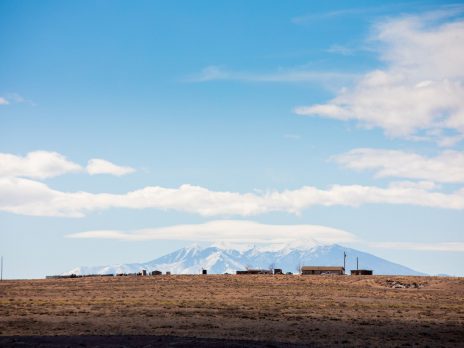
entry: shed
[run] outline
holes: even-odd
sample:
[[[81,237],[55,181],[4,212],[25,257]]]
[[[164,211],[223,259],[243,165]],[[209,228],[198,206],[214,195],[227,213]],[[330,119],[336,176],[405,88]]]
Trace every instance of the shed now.
[[[320,275],[329,274],[344,275],[345,271],[344,267],[338,266],[303,266],[301,269],[301,274],[304,275]]]
[[[151,274],[152,276],[157,275],[162,275],[162,272],[157,270],[155,270],[151,272]]]

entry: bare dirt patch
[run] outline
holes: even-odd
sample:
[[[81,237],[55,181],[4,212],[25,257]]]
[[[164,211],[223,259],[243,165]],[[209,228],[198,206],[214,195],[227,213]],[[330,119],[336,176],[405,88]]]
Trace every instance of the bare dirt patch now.
[[[324,276],[250,275],[242,276],[223,275],[193,276],[119,277],[4,281],[0,283],[0,336],[0,345],[13,344],[10,336],[23,337],[23,347],[27,340],[56,335],[71,342],[74,338],[97,337],[102,343],[109,342],[107,336],[124,338],[144,336],[128,344],[162,337],[159,345],[181,343],[188,347],[194,340],[209,339],[206,344],[225,346],[225,342],[246,346],[256,344],[282,346],[287,344],[318,346],[394,346],[407,345],[456,347],[464,342],[464,278],[359,276]],[[93,338],[83,343],[88,346],[97,345]]]

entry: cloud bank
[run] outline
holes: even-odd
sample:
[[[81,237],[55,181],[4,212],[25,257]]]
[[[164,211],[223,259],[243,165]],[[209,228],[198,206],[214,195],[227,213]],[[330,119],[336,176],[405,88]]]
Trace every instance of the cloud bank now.
[[[462,62],[464,55],[464,21],[460,20],[442,23],[442,19],[455,13],[442,11],[419,16],[413,16],[385,21],[376,26],[371,40],[379,46],[380,58],[386,63],[386,68],[372,71],[364,75],[352,88],[344,89],[333,99],[327,103],[300,107],[295,108],[295,113],[306,116],[317,116],[346,121],[355,119],[361,126],[369,128],[378,127],[383,129],[388,136],[416,140],[432,140],[443,146],[450,146],[464,138],[464,68]]]
[[[122,167],[101,159],[92,159],[85,169],[57,152],[33,151],[23,157],[10,154],[0,154],[0,211],[25,215],[40,216],[82,217],[94,212],[115,208],[171,210],[205,216],[251,216],[276,212],[285,212],[291,214],[299,214],[312,206],[345,206],[356,207],[367,204],[411,205],[435,208],[464,210],[464,188],[451,192],[439,192],[434,182],[457,183],[464,181],[464,155],[456,151],[446,151],[434,158],[426,158],[413,153],[398,151],[371,149],[356,149],[333,158],[338,162],[352,169],[364,170],[368,169],[376,171],[377,176],[389,176],[418,179],[423,181],[407,181],[393,182],[385,187],[358,185],[334,185],[327,188],[319,188],[312,186],[304,186],[298,189],[281,191],[271,190],[262,193],[250,192],[213,191],[208,188],[187,184],[174,188],[151,186],[120,194],[80,192],[67,192],[54,189],[39,180],[70,173],[87,171],[90,175],[99,174],[125,175],[134,171],[131,167]]]
[[[367,204],[398,204],[458,210],[464,209],[464,188],[451,193],[433,192],[434,186],[427,182],[423,183],[407,182],[394,183],[384,188],[380,187],[356,185],[335,185],[327,189],[305,186],[295,190],[271,191],[262,194],[219,191],[212,191],[203,187],[185,184],[175,188],[168,188],[157,186],[150,186],[123,194],[76,192],[64,192],[52,189],[43,183],[23,178],[0,178],[0,210],[23,215],[81,217],[91,212],[113,208],[173,210],[205,216],[249,216],[274,212],[285,212],[299,215],[303,210],[315,206],[350,206],[355,207]]]

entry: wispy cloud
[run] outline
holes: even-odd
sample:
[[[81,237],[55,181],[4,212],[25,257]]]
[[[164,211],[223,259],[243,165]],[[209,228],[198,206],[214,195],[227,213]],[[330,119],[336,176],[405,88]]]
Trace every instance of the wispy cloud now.
[[[454,252],[464,252],[464,242],[436,242],[432,243],[402,242],[371,242],[373,243],[368,243],[369,247],[374,248],[386,249],[399,250],[424,251],[431,251]]]
[[[355,51],[355,49],[344,45],[334,44],[327,49],[327,52],[331,53],[340,54],[346,56],[353,55]]]
[[[328,72],[315,71],[303,69],[296,69],[280,70],[273,72],[260,73],[229,70],[218,66],[209,66],[204,68],[201,72],[190,76],[185,79],[188,82],[201,82],[227,80],[231,81],[254,82],[291,82],[342,81],[347,81],[355,79],[359,75],[352,73]]]
[[[368,13],[377,12],[381,11],[386,7],[382,6],[380,7],[372,7],[354,8],[350,8],[333,11],[321,12],[311,13],[298,16],[291,18],[291,23],[299,25],[306,24],[318,20],[335,19],[340,17],[354,15],[360,15]]]
[[[383,16],[394,11],[397,12],[404,8],[414,6],[414,11],[429,11],[435,9],[433,12],[428,12],[427,15],[432,14],[430,13],[438,14],[442,17],[446,16],[448,17],[460,13],[464,7],[460,4],[455,4],[443,5],[437,10],[435,5],[428,5],[421,2],[411,3],[412,2],[396,3],[392,2],[376,6],[355,7],[323,12],[316,12],[305,14],[291,18],[291,23],[298,25],[310,24],[315,21],[322,20],[336,20],[342,17],[356,16],[357,17],[372,18],[372,16]]]
[[[454,151],[445,151],[434,157],[426,157],[415,153],[395,150],[376,149],[368,148],[359,148],[331,158],[338,163],[350,169],[359,170],[370,170],[374,171],[377,177],[396,177],[414,179],[427,180],[444,183],[464,183],[464,152]]]
[[[6,95],[0,96],[0,105],[18,104],[25,103],[32,105],[36,104],[30,100],[27,99],[17,93],[7,93]]]
[[[458,20],[437,23],[436,18],[442,19],[455,13],[456,9],[439,11],[418,16],[403,17],[399,19],[384,21],[376,25],[371,39],[378,45],[380,57],[387,65],[386,69],[371,71],[358,80],[353,88],[345,89],[328,103],[295,108],[295,113],[306,116],[316,116],[342,120],[357,120],[361,126],[369,128],[376,127],[382,128],[388,136],[416,140],[432,140],[443,146],[450,146],[464,138],[464,70],[460,57],[464,56],[464,21]]]
[[[289,133],[285,134],[284,133],[284,138],[292,140],[300,140],[301,138],[301,136],[297,134]]]
[[[294,17],[291,20],[292,23],[298,25],[302,25],[311,23],[317,20],[326,20],[337,19],[341,17],[352,16],[357,16],[369,14],[379,14],[393,9],[405,5],[396,3],[397,4],[389,4],[378,6],[370,6],[349,8],[332,11],[320,12],[316,12]]]
[[[70,234],[66,237],[73,238],[104,239],[111,239],[132,241],[151,240],[179,240],[212,241],[222,241],[238,243],[283,243],[302,239],[306,240],[311,239],[328,244],[350,242],[354,241],[355,237],[350,233],[346,231],[329,227],[317,225],[281,225],[265,224],[251,221],[241,220],[216,220],[198,224],[187,224],[164,227],[142,229],[133,231],[109,230],[100,230],[88,231]]]

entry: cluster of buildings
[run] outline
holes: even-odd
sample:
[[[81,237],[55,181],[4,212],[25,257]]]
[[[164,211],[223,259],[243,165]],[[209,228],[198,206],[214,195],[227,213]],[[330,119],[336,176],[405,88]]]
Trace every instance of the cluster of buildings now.
[[[164,273],[160,272],[162,271],[156,270],[150,272],[146,272],[148,271],[144,269],[140,272],[136,273],[117,273],[116,276],[146,276],[150,275],[152,276],[161,275]],[[171,272],[167,272],[164,274],[168,275],[171,275]]]
[[[146,270],[142,270],[141,272],[133,273],[103,274],[78,275],[74,274],[68,275],[56,275],[46,276],[46,279],[56,279],[79,278],[97,277],[120,276],[154,276],[163,275],[163,272],[156,270],[149,272]],[[302,266],[300,272],[301,275],[345,275],[345,268],[341,266]],[[283,273],[282,269],[249,269],[236,271],[236,275],[282,275]],[[351,270],[351,275],[373,275],[373,271],[365,269],[358,269],[354,270]],[[207,270],[202,270],[203,275],[207,275]],[[164,275],[171,275],[171,272],[167,271]],[[288,272],[284,274],[291,275],[294,273]]]
[[[346,253],[344,253],[344,266],[303,266],[299,268],[300,275],[345,275]],[[246,274],[283,274],[282,269],[276,269],[272,270],[264,269],[249,269],[242,271],[238,271],[235,273],[239,275]],[[350,275],[373,275],[373,270],[365,269],[359,269],[359,265],[358,258],[356,258],[356,269],[350,271]],[[292,274],[290,271],[285,274]]]
[[[302,266],[300,270],[300,275],[345,275],[345,268],[341,266]],[[267,270],[269,269],[249,269],[242,271],[237,271],[236,273],[237,275],[250,274],[283,274],[282,269]],[[350,270],[351,275],[373,275],[373,271],[365,269]],[[292,274],[290,271],[285,274]]]
[[[52,275],[46,276],[46,279],[58,279],[77,278],[81,278],[98,277],[102,277],[115,276],[112,274],[97,274],[81,275],[71,274],[69,275]]]
[[[302,266],[299,270],[301,275],[345,275],[345,266]],[[163,275],[162,271],[156,270],[149,272],[144,269],[136,273],[125,273],[98,275],[77,275],[73,274],[69,275],[63,275],[47,276],[46,279],[74,278],[89,277],[116,276],[152,276]],[[273,269],[249,269],[236,271],[236,275],[273,275],[284,274],[281,268],[275,268]],[[358,267],[359,263],[357,258],[357,269],[349,271],[351,275],[373,275],[373,270],[365,269],[359,269]],[[208,270],[202,269],[201,274],[206,275]],[[164,275],[171,275],[171,272],[167,271]],[[344,265],[346,258],[346,252],[344,255]],[[284,273],[289,275],[293,274],[290,272]]]
[[[154,276],[163,275],[163,271],[155,270],[148,273],[146,269],[140,272],[134,273],[103,274],[78,275],[74,274],[68,275],[56,275],[46,276],[46,279],[56,279],[79,278],[97,277],[120,276]],[[300,275],[345,275],[345,268],[341,266],[302,266],[300,270]],[[282,275],[283,273],[282,269],[274,268],[276,269],[249,269],[236,271],[236,275]],[[350,270],[350,275],[373,275],[373,270],[363,269]],[[203,269],[201,274],[205,275],[207,274],[207,270]],[[171,272],[167,271],[164,275],[171,275]],[[285,274],[290,275],[294,273],[288,272]]]
[[[147,270],[142,270],[141,272],[133,273],[128,273],[106,274],[98,274],[78,275],[74,274],[66,275],[54,275],[46,276],[46,279],[58,279],[79,278],[100,277],[104,277],[125,276],[147,276],[151,275],[152,276],[160,275],[164,274],[161,271],[155,270],[151,272],[147,272]],[[165,272],[165,275],[171,275],[171,272]]]

